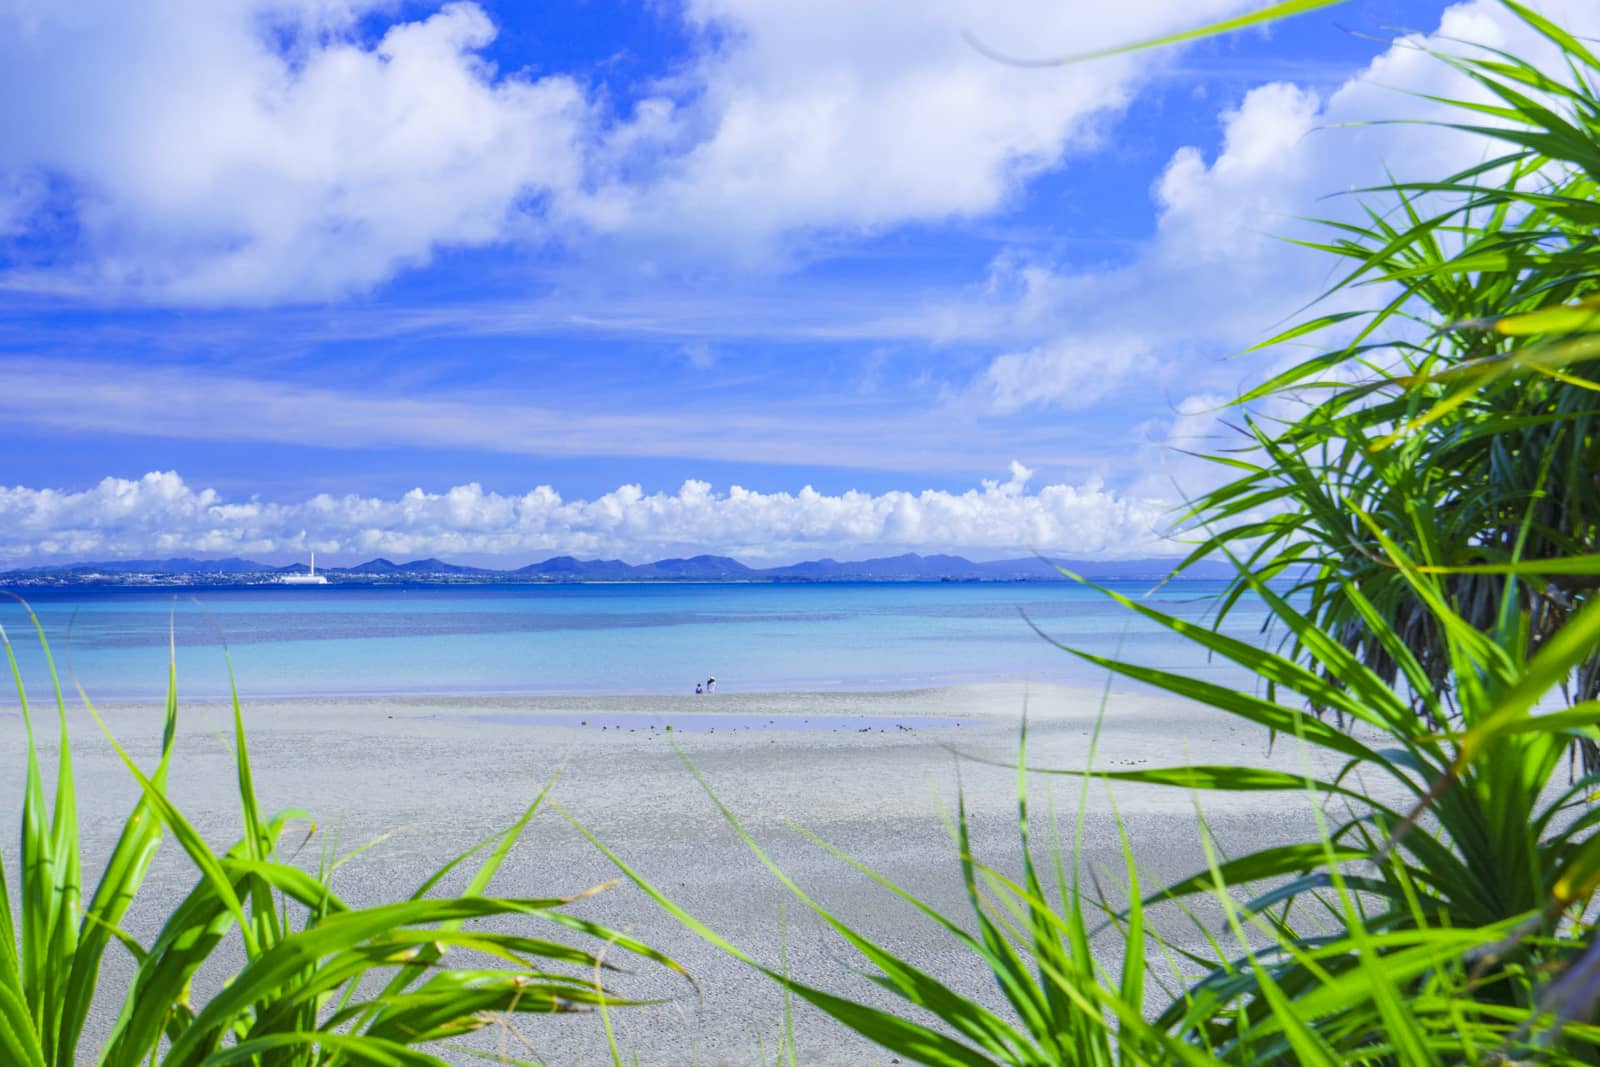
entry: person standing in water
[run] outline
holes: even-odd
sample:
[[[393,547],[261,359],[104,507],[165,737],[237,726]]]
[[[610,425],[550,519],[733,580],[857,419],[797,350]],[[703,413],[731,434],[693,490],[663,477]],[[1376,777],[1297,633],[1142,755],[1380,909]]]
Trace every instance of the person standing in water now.
[[[716,677],[712,676],[707,681],[705,684],[705,693],[710,694],[715,692]]]
[[[703,692],[703,688],[702,683],[697,682],[695,689],[695,694],[700,696]]]

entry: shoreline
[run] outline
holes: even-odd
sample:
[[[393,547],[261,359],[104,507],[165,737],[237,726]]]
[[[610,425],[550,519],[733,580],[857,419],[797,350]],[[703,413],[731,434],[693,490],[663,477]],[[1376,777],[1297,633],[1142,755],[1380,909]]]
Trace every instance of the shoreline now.
[[[938,704],[965,694],[974,709],[989,707],[998,693],[1014,696],[1019,714],[1027,692],[1048,697],[1143,700],[1152,697],[1176,700],[1157,687],[1116,676],[1093,683],[1073,676],[1077,664],[1065,657],[1053,680],[1038,680],[1024,672],[1010,675],[976,672],[886,679],[879,683],[847,678],[832,686],[811,681],[788,685],[770,685],[747,689],[719,678],[717,693],[700,695],[683,689],[517,688],[472,689],[452,686],[431,690],[425,688],[271,691],[241,683],[239,699],[242,706],[383,703],[450,706],[478,702],[559,706],[619,703],[636,706],[685,704],[690,709],[713,713],[717,705],[736,701],[780,704],[795,701],[892,701],[926,696]],[[164,705],[165,690],[106,695],[104,691],[91,688],[88,695],[97,707],[121,708]],[[230,698],[226,690],[186,692],[183,664],[180,657],[177,695],[182,708],[226,704]],[[62,677],[63,694],[71,706],[79,701],[70,678]],[[0,718],[15,701],[13,686],[0,701]],[[30,683],[29,696],[32,703],[49,698],[49,694]],[[1110,672],[1093,668],[1103,678]]]
[[[905,695],[1002,688],[1086,691],[1094,687],[1055,682],[1035,682],[1022,677],[973,676],[960,678],[948,677],[917,684],[913,679],[893,679],[876,686],[856,679],[841,681],[836,689],[813,683],[791,687],[739,688],[718,680],[719,690],[712,694],[646,689],[467,689],[453,687],[430,690],[411,687],[391,691],[369,688],[353,690],[264,691],[256,687],[239,693],[240,704],[286,704],[432,703],[450,705],[482,700],[499,703],[526,701],[535,704],[589,702],[713,702],[737,700],[782,701],[788,698],[828,700],[875,699]],[[155,691],[104,696],[91,689],[89,695],[97,707],[161,706],[166,695]],[[180,665],[178,699],[183,706],[223,705],[231,699],[225,691],[186,694]],[[79,698],[63,678],[63,693],[71,704]],[[42,694],[29,689],[30,700],[37,701]],[[1138,693],[1136,689],[1112,691]]]
[[[776,726],[798,729],[810,716],[837,719],[914,719],[929,722],[964,722],[974,726],[1019,725],[1025,710],[1036,727],[1066,718],[1086,725],[1096,717],[1103,702],[1108,715],[1167,715],[1188,702],[1153,689],[1125,689],[1020,681],[989,681],[899,687],[741,691],[724,689],[712,694],[641,692],[479,692],[241,695],[239,703],[248,731],[254,719],[313,714],[316,721],[355,725],[381,712],[382,719],[422,723],[495,725],[524,728],[580,728],[585,718],[714,723],[718,719],[770,718]],[[231,703],[226,696],[185,697],[179,686],[179,721],[224,716],[231,722]],[[108,714],[161,713],[165,703],[152,697],[94,698],[95,706]],[[67,693],[69,715],[81,705],[74,694]],[[0,712],[0,718],[17,715],[14,707]]]

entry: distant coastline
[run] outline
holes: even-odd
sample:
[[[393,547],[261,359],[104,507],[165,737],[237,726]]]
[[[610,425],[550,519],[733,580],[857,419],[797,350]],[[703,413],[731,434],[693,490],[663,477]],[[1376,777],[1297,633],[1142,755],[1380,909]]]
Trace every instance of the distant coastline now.
[[[959,556],[910,554],[856,561],[816,560],[769,568],[754,568],[726,556],[702,555],[633,565],[620,560],[584,560],[562,555],[519,568],[503,570],[454,564],[433,558],[397,563],[380,557],[351,567],[324,567],[317,570],[332,584],[444,584],[707,583],[956,582],[1063,581],[1057,566],[1094,580],[1160,580],[1167,577],[1180,560],[1173,558],[1087,561],[1033,557],[977,562]],[[281,584],[286,576],[306,574],[308,566],[298,563],[280,567],[240,558],[215,559],[171,558],[167,559],[84,562],[0,571],[0,586],[27,587],[82,586],[185,586]],[[1232,570],[1205,560],[1183,576],[1194,580],[1230,578]]]

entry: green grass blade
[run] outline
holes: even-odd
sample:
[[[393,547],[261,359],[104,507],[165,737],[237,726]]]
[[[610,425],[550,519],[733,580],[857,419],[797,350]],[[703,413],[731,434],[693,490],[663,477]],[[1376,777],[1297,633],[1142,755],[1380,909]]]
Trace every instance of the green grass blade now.
[[[569,822],[616,866],[619,871],[681,924],[709,944],[758,971],[853,1030],[891,1050],[933,1067],[999,1067],[1005,1060],[994,1060],[939,1032],[879,1010],[851,1002],[805,984],[764,965],[671,900],[589,831],[582,823],[563,811]]]
[[[137,1063],[147,1055],[176,1018],[175,1008],[186,1003],[190,980],[235,923],[235,914],[225,903],[211,880],[203,877],[170,915],[134,976],[106,1042],[106,1063]],[[181,1032],[193,1014],[187,1011],[176,1028]],[[235,892],[243,888],[246,876],[241,873]]]
[[[80,697],[127,770],[131,773],[163,823],[172,833],[205,878],[212,882],[220,898],[238,923],[245,938],[247,951],[253,955],[258,949],[250,930],[250,924],[233,886],[221,868],[220,862],[200,835],[166,798],[165,792],[143,773],[117,740],[84,691],[80,688]]]
[[[28,1005],[24,999],[20,983],[16,981],[7,981],[5,975],[0,975],[0,1054],[6,1063],[26,1067],[45,1067],[46,1062]]]
[[[1349,787],[1336,782],[1306,777],[1294,773],[1241,765],[1181,765],[1177,766],[1123,771],[1100,770],[1092,771],[1042,767],[1028,767],[1030,773],[1069,777],[1085,777],[1115,781],[1222,792],[1271,792],[1304,791],[1310,788],[1330,796],[1347,796],[1398,818],[1398,814],[1371,799],[1361,786]]]
[[[306,1052],[317,1050],[343,1053],[357,1062],[375,1067],[449,1067],[447,1061],[396,1042],[320,1030],[277,1033],[251,1039],[214,1051],[206,1060],[207,1067],[224,1067],[231,1064],[260,1064],[264,1055],[276,1051],[289,1050]]]
[[[23,1001],[29,1014],[30,1029],[42,1039],[45,987],[50,917],[49,903],[53,869],[41,778],[31,712],[13,648],[6,637],[5,650],[16,687],[25,732],[26,756],[21,836],[19,851],[20,898],[18,906],[21,950],[18,969]]]
[[[1242,15],[1210,23],[1190,30],[1146,39],[1134,43],[1044,60],[1020,59],[997,53],[981,44],[969,33],[966,38],[980,51],[999,61],[1014,65],[1037,67],[1069,65],[1141,50],[1167,47],[1250,28],[1332,6],[1344,0],[1279,0],[1264,7]]]
[[[517,915],[531,915],[572,902],[574,898],[520,899],[462,898],[458,899],[409,901],[332,914],[308,929],[287,936],[275,945],[253,956],[232,981],[199,1011],[193,1023],[173,1042],[166,1061],[167,1067],[184,1067],[199,1064],[244,1011],[256,1003],[277,999],[321,960],[352,949],[391,930],[405,926]]]
[[[50,647],[42,624],[30,607],[29,613],[50,677],[58,715],[58,760],[55,792],[51,815],[47,884],[49,894],[45,922],[47,930],[40,995],[43,1000],[36,1010],[42,1049],[47,1059],[58,1059],[57,1047],[65,999],[65,988],[78,942],[78,926],[81,903],[81,874],[77,834],[76,787],[73,774],[70,738],[65,703]]]
[[[1270,683],[1288,688],[1325,707],[1340,708],[1362,719],[1373,719],[1372,713],[1355,697],[1289,659],[1265,651],[1256,645],[1225,636],[1213,629],[1167,614],[1082,578],[1063,568],[1057,568],[1066,576],[1104,595],[1170,631],[1249,670]],[[1382,700],[1389,703],[1398,714],[1404,710],[1392,693],[1384,689]]]
[[[1051,641],[1062,650],[1128,678],[1143,682],[1218,710],[1225,711],[1279,733],[1300,737],[1307,742],[1362,761],[1377,764],[1382,762],[1375,752],[1363,743],[1305,712],[1219,685],[1170,672],[1115,660]]]
[[[161,840],[161,822],[149,799],[141,795],[122,829],[91,901],[66,984],[57,1048],[60,1059],[75,1063],[77,1046],[95,992],[105,949],[138,891]],[[175,655],[169,655],[169,661],[161,756],[150,782],[158,789],[164,790],[176,737],[177,715]]]

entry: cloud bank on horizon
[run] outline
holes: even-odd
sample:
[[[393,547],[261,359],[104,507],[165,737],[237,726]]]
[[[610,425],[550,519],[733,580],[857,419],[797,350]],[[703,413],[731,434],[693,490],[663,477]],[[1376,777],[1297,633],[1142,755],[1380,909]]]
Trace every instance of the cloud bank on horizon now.
[[[1174,503],[1205,485],[1208,468],[1171,450],[1222,439],[1222,406],[1284,355],[1229,361],[1327,284],[1324,261],[1275,237],[1307,235],[1301,217],[1357,211],[1356,197],[1323,198],[1399,176],[1436,175],[1484,158],[1482,139],[1418,125],[1349,125],[1430,112],[1424,97],[1476,91],[1426,49],[1462,39],[1536,56],[1544,45],[1494,0],[1353,0],[1346,21],[1375,28],[1425,17],[1427,31],[1357,48],[1280,33],[1043,71],[996,64],[962,42],[963,30],[1012,55],[1067,53],[1175,29],[1254,6],[1243,0],[1149,0],[1085,8],[1044,0],[997,6],[977,0],[829,0],[809,5],[700,0],[578,19],[579,3],[526,11],[461,2],[396,7],[381,0],[245,0],[230,4],[17,1],[0,9],[0,91],[30,104],[0,114],[0,480],[1,555],[15,561],[117,554],[331,551],[488,555],[556,551],[641,558],[662,549],[722,550],[759,560],[892,546],[960,551],[1031,548],[1085,555],[1148,555]],[[1539,0],[1536,7],[1581,34],[1600,33],[1600,6],[1589,0]],[[284,450],[337,488],[311,498],[282,477]],[[1015,457],[1042,482],[965,488]],[[773,492],[711,491],[709,482],[787,487]]]
[[[86,491],[69,492],[0,486],[0,564],[15,567],[140,555],[263,555],[280,558],[313,550],[346,562],[371,556],[540,559],[556,554],[643,562],[688,550],[733,555],[747,562],[782,564],[870,545],[906,550],[944,550],[953,546],[1015,555],[1032,550],[1115,559],[1174,554],[1183,547],[1164,535],[1173,517],[1164,503],[1107,493],[1099,486],[1046,485],[1027,491],[1032,472],[1013,462],[1009,478],[959,493],[941,491],[823,494],[808,486],[795,493],[763,493],[732,486],[722,493],[702,481],[687,481],[674,493],[646,493],[637,485],[625,485],[591,500],[567,500],[546,484],[518,496],[487,492],[478,484],[459,485],[439,494],[416,489],[391,499],[323,494],[289,503],[228,499],[214,490],[193,488],[174,472],[152,472],[136,480],[108,478]]]

